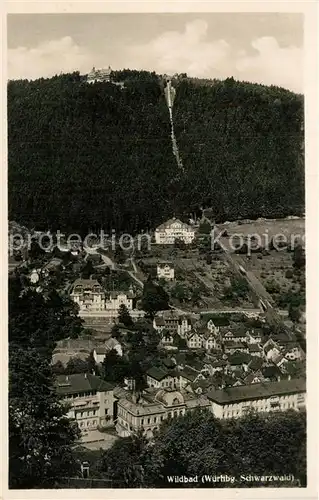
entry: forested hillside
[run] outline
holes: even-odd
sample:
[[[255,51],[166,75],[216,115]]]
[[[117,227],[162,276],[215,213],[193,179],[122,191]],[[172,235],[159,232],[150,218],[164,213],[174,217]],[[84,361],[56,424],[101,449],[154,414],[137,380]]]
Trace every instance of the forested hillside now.
[[[46,80],[9,82],[8,91],[9,153],[9,217],[30,226],[54,226],[63,230],[114,229],[118,231],[145,228],[151,223],[170,215],[169,199],[171,195],[168,190],[169,180],[176,175],[176,165],[171,152],[170,131],[167,108],[158,83],[152,76],[128,84],[125,90],[108,83],[86,84],[76,74],[61,76]]]
[[[185,189],[181,189],[184,205],[190,202],[188,186],[192,186],[192,200],[203,200],[215,210],[216,218],[231,219],[241,217],[268,217],[303,213],[304,198],[303,121],[303,98],[280,88],[237,82],[230,78],[222,82],[209,86],[194,82],[183,81],[178,85],[174,107],[174,117],[175,131],[184,166],[188,173],[185,183]]]
[[[124,71],[113,75],[118,81],[125,81],[125,89],[107,83],[87,84],[77,73],[32,81],[11,81],[8,85],[9,197],[9,218],[30,227],[83,231],[99,228],[133,232],[153,227],[173,214],[186,215],[204,205],[211,205],[219,220],[243,217],[276,216],[301,213],[304,209],[303,125],[303,98],[283,89],[236,82],[232,79],[210,85],[184,79],[175,82],[177,91],[173,111],[176,136],[185,171],[181,177],[172,152],[169,117],[161,81],[154,73]]]

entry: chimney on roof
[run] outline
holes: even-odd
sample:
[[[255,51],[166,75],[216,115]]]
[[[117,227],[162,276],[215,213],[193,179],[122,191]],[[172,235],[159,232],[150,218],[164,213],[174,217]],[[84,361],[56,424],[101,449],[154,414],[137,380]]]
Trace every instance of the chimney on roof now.
[[[69,379],[67,374],[66,379],[67,383]]]
[[[84,374],[85,379],[87,379],[87,373]]]

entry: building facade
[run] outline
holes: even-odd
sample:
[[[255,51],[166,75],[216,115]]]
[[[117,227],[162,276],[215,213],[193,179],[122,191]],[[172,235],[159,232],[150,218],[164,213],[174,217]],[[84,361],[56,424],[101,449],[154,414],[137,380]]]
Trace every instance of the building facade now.
[[[143,429],[147,438],[152,438],[156,430],[158,430],[162,422],[169,418],[174,418],[198,407],[209,408],[211,403],[205,398],[200,396],[188,395],[183,394],[179,391],[172,389],[167,389],[153,390],[149,390],[137,397],[129,393],[126,398],[119,399],[118,404],[118,415],[116,429],[120,436],[125,437],[136,433],[141,429]]]
[[[91,374],[74,374],[72,375],[59,375],[56,379],[56,388],[57,392],[67,404],[71,405],[67,415],[71,419],[77,422],[82,434],[88,431],[109,426],[113,423],[113,413],[114,403],[113,386],[98,377]]]
[[[70,296],[73,301],[78,304],[80,310],[78,314],[82,315],[91,314],[104,315],[110,317],[117,318],[119,311],[121,305],[125,305],[129,311],[133,313],[134,317],[134,300],[135,296],[131,288],[130,292],[114,291],[106,292],[97,280],[87,279],[77,279],[73,285]],[[144,313],[138,316],[143,317]]]
[[[191,244],[195,237],[195,232],[194,228],[176,218],[173,218],[157,227],[155,231],[155,240],[156,244],[168,245],[174,244],[176,240],[180,240],[187,244]]]
[[[306,383],[304,379],[291,379],[277,382],[255,383],[250,385],[227,388],[227,390],[217,390],[209,392],[207,396],[211,403],[211,410],[217,418],[235,418],[240,417],[252,409],[258,412],[284,411],[290,409],[300,410],[305,407],[306,401]]]
[[[112,70],[110,66],[108,68],[96,69],[94,66],[92,69],[89,73],[87,77],[87,83],[94,84],[92,83],[101,82],[110,82],[111,80],[111,74]]]
[[[73,285],[72,290],[70,296],[73,301],[79,305],[80,312],[99,312],[105,310],[106,302],[105,293],[102,287],[97,280],[85,279],[77,279]]]

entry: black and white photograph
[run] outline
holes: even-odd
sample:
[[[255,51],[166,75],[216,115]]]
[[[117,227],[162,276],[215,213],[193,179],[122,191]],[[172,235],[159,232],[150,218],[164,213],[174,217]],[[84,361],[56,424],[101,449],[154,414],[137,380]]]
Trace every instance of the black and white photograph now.
[[[8,368],[7,436],[8,440],[8,490],[78,490],[87,489],[171,489],[170,499],[181,489],[218,490],[284,489],[289,499],[291,489],[301,489],[298,498],[305,498],[310,476],[307,454],[308,367],[314,324],[309,330],[308,315],[315,302],[308,297],[308,234],[307,175],[305,44],[307,30],[303,11],[266,11],[182,12],[10,12],[6,15],[7,199],[7,232]]]

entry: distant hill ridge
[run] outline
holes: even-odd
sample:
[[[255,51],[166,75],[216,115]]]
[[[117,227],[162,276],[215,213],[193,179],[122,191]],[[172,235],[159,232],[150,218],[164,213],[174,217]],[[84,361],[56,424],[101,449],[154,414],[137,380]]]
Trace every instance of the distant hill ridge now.
[[[132,232],[153,228],[173,214],[181,216],[198,211],[200,206],[210,206],[216,215],[216,220],[299,215],[304,212],[304,174],[303,97],[284,89],[236,81],[232,78],[211,81],[189,78],[185,75],[172,76],[172,81],[176,91],[173,112],[175,133],[184,168],[184,174],[178,177],[178,168],[172,152],[169,115],[164,96],[164,76],[144,71],[123,70],[111,72],[111,80],[124,82],[124,88],[105,82],[90,84],[78,73],[57,76],[49,79],[12,81],[8,82],[9,186],[9,218],[27,226],[86,232],[90,228]]]

